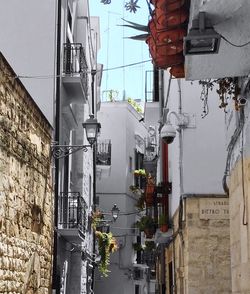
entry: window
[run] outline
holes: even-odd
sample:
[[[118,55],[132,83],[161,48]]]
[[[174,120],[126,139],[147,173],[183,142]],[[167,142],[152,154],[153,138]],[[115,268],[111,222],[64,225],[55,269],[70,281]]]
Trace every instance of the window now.
[[[139,169],[143,169],[143,157],[144,157],[142,153],[141,153],[136,150],[135,153],[135,170]],[[143,178],[141,177],[136,177],[135,175],[134,180],[135,186],[137,186],[141,188],[143,188]]]
[[[135,285],[135,294],[140,294],[140,286],[139,285]]]
[[[132,164],[132,158],[130,155],[129,160],[129,172],[132,173],[132,167],[133,169]]]

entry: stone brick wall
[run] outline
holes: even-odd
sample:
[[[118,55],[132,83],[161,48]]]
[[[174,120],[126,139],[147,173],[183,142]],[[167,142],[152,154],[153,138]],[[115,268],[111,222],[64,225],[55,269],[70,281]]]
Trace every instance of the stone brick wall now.
[[[237,162],[231,173],[230,178],[230,232],[231,254],[232,287],[232,293],[236,294],[237,293],[245,294],[250,293],[250,230],[249,226],[250,220],[249,210],[250,180],[250,158],[248,157],[243,159],[243,170],[242,167],[242,161],[240,160]]]
[[[51,164],[50,157],[51,127],[19,80],[14,78],[15,74],[1,54],[0,55],[0,293],[27,294],[37,293],[42,294],[49,293],[51,278],[52,252],[52,221],[53,217],[52,204]]]
[[[176,293],[181,294],[226,294],[231,293],[230,251],[229,224],[228,198],[207,197],[203,198],[197,196],[184,199],[182,208],[178,210],[174,218],[174,241],[166,251],[166,260],[170,261],[167,255],[172,255],[174,260]],[[179,211],[184,211],[180,218]],[[170,275],[167,271],[166,276]]]

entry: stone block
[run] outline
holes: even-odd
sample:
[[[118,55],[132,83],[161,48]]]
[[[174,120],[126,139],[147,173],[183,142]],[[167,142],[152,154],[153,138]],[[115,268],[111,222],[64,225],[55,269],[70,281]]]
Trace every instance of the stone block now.
[[[46,171],[50,168],[50,160],[49,153],[51,137],[51,128],[42,115],[37,107],[18,80],[14,79],[9,85],[3,84],[0,80],[0,193],[0,293],[13,294],[20,294],[24,285],[27,268],[25,266],[31,258],[32,254],[36,251],[43,255],[44,259],[50,261],[45,264],[47,280],[50,280],[51,269],[51,245],[51,234],[44,234],[44,243],[45,249],[39,241],[39,234],[32,232],[32,206],[35,202],[40,204],[44,202],[44,187],[48,177],[52,174]],[[46,214],[46,229],[51,232],[53,222],[51,193],[52,193],[51,185],[47,185],[47,194],[51,196],[46,200],[47,207]],[[2,76],[4,72],[9,75],[14,75],[0,57],[0,75]],[[48,293],[49,285],[47,281],[40,293]],[[38,272],[43,268],[39,262],[36,266],[36,271]],[[43,149],[48,151],[43,153],[43,158],[41,158],[42,146],[43,141]],[[26,293],[30,293],[36,293],[28,289]],[[40,279],[37,284],[42,284]],[[51,179],[48,179],[48,183],[51,183]]]

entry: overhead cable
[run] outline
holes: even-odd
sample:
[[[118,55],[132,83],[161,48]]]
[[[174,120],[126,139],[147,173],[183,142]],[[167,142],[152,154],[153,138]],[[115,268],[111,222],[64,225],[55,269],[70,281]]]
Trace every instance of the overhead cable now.
[[[59,77],[64,77],[61,75],[17,75],[13,78],[16,79],[47,79]],[[145,60],[143,61],[142,61],[125,65],[118,66],[116,67],[99,70],[96,70],[96,72],[101,72],[114,70],[121,69],[127,67],[131,67],[140,64],[146,63],[152,60]],[[87,71],[85,72],[91,74],[91,71]],[[11,79],[13,77],[9,75],[8,75]]]

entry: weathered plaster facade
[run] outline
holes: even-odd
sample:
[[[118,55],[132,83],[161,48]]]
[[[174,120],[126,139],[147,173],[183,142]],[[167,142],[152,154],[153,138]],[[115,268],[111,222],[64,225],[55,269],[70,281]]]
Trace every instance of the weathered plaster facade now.
[[[242,160],[239,160],[231,172],[230,181],[230,221],[231,255],[232,286],[232,293],[237,294],[239,293],[244,294],[249,293],[250,289],[250,284],[249,280],[250,272],[250,256],[249,258],[250,247],[249,220],[250,222],[248,207],[249,207],[250,181],[250,160],[249,157],[243,159],[243,167],[242,164]]]
[[[166,279],[167,291],[170,286],[169,280],[171,276],[169,270],[173,267],[175,279],[173,283],[176,293],[181,294],[206,294],[210,293],[217,294],[226,294],[231,293],[230,253],[228,197],[201,197],[197,196],[184,198],[174,217],[174,227],[173,242],[165,249],[166,271]]]
[[[51,127],[20,81],[14,78],[15,74],[0,53],[0,176],[0,293],[41,294],[49,293],[51,278],[52,254],[52,218],[52,193],[50,152],[51,132]]]

